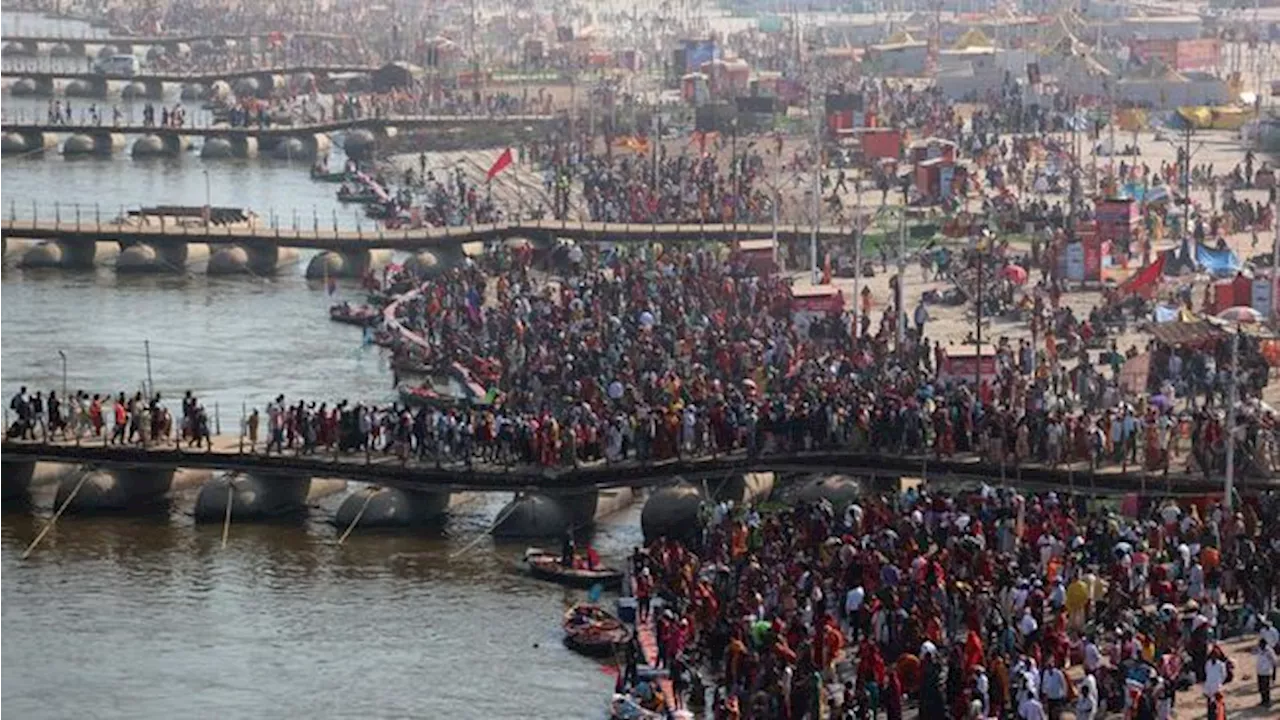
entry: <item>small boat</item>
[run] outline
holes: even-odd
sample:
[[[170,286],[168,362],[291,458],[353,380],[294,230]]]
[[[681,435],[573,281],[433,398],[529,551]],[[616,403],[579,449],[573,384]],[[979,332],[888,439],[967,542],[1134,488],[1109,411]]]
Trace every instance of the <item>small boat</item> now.
[[[448,407],[456,404],[458,399],[439,393],[428,385],[411,386],[402,384],[398,388],[399,400],[405,405],[411,407]]]
[[[329,172],[313,167],[311,171],[311,179],[319,182],[334,183],[339,183],[353,181],[355,177],[346,171]]]
[[[367,188],[354,190],[347,185],[343,185],[337,192],[337,199],[341,202],[348,203],[371,204],[381,202],[384,198],[372,190]]]
[[[666,720],[667,716],[665,713],[651,711],[644,707],[633,697],[629,695],[615,694],[610,705],[610,720]]]
[[[390,362],[391,367],[397,372],[402,374],[421,375],[429,375],[436,372],[435,365],[417,357],[412,356],[394,355]]]
[[[621,587],[623,574],[619,570],[602,565],[592,569],[566,566],[561,563],[559,554],[550,553],[537,548],[528,548],[525,554],[525,560],[535,578],[573,587],[588,588],[598,584],[607,589],[617,589]]]
[[[382,318],[382,313],[376,308],[369,306],[353,306],[348,303],[341,303],[330,308],[330,320],[365,327],[374,325]]]
[[[618,618],[597,605],[589,603],[579,603],[566,610],[563,622],[565,645],[576,652],[597,657],[609,656],[631,642],[634,633],[633,629]]]

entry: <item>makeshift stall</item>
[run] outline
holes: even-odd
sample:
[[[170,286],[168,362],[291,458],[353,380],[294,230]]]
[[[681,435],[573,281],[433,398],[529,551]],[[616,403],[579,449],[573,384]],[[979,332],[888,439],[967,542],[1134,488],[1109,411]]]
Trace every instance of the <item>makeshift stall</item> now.
[[[1141,222],[1141,217],[1137,201],[1132,198],[1113,197],[1100,199],[1096,202],[1095,219],[1096,217],[1099,238],[1103,241],[1114,243],[1123,248],[1127,248],[1132,241],[1136,239]]]
[[[945,347],[938,375],[939,382],[945,384],[965,382],[971,385],[980,376],[982,382],[992,383],[998,379],[997,356],[996,348],[991,345],[963,345]]]
[[[810,326],[816,320],[827,317],[840,315],[844,310],[844,299],[842,291],[833,285],[820,285],[816,286],[791,287],[791,308],[792,322],[800,333],[807,336]]]
[[[777,255],[778,243],[772,239],[767,239],[746,240],[739,242],[737,248],[733,253],[732,260],[741,264],[751,271],[763,277],[773,274],[779,269],[776,260]]]
[[[1111,242],[1101,238],[1101,234],[1087,227],[1079,227],[1076,232],[1077,242],[1067,242],[1059,256],[1059,271],[1066,280],[1076,282],[1100,282],[1102,278],[1102,269],[1108,262],[1111,252]]]
[[[1242,273],[1237,273],[1235,277],[1213,283],[1212,290],[1212,307],[1206,310],[1211,314],[1216,315],[1230,308],[1242,306],[1251,307],[1253,302],[1254,282]]]

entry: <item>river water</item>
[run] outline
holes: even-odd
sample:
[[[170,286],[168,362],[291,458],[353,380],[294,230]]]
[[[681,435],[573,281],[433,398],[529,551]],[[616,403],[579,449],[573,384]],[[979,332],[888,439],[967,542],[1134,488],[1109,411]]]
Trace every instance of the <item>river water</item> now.
[[[143,518],[64,518],[28,561],[19,557],[51,512],[51,498],[39,494],[31,511],[6,511],[0,524],[2,659],[7,685],[0,710],[25,718],[261,717],[266,716],[485,718],[602,717],[613,682],[598,663],[569,653],[560,643],[559,622],[565,603],[582,595],[524,577],[514,563],[525,547],[479,540],[507,497],[480,495],[455,510],[443,531],[406,535],[356,531],[341,548],[328,521],[342,496],[325,498],[302,520],[286,524],[232,525],[228,548],[220,549],[220,527],[196,526],[189,515],[195,491],[175,495],[168,510]],[[0,344],[0,387],[6,400],[21,385],[60,390],[64,351],[68,386],[94,392],[135,391],[149,374],[157,390],[173,398],[191,388],[217,416],[222,432],[234,432],[243,408],[262,407],[273,396],[392,400],[391,377],[380,350],[362,348],[359,330],[329,322],[325,308],[335,299],[303,279],[302,264],[270,279],[212,279],[199,272],[182,277],[124,277],[105,267],[88,273],[3,269],[0,317],[6,340]],[[304,166],[268,160],[203,162],[197,157],[135,163],[126,153],[107,160],[67,161],[52,155],[3,160],[3,212],[29,216],[33,201],[42,217],[56,201],[80,201],[83,216],[147,204],[203,204],[207,169],[213,204],[247,206],[265,215],[273,206],[287,227],[295,210],[305,227],[334,214],[333,187],[311,183]],[[598,527],[593,541],[605,557],[622,558],[640,538],[636,507]],[[4,31],[83,33],[83,27],[5,13]],[[344,286],[335,298],[359,299],[355,286]],[[40,112],[44,101],[27,101],[32,112]],[[21,103],[5,97],[5,113]]]

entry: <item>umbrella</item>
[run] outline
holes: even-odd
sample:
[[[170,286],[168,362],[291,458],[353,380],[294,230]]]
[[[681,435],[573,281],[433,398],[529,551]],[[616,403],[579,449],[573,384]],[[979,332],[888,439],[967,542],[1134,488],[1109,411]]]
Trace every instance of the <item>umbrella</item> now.
[[[1235,306],[1218,313],[1216,317],[1221,320],[1243,324],[1254,324],[1263,322],[1263,315],[1256,310],[1247,306]]]
[[[1023,267],[1015,264],[1011,264],[1004,267],[1001,273],[1001,277],[1005,278],[1015,285],[1022,285],[1026,283],[1028,278],[1027,270]]]

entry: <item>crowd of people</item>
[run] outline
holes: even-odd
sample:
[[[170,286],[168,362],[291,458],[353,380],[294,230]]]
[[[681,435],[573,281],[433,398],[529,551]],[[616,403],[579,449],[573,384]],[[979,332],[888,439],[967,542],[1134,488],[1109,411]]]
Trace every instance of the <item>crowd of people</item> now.
[[[632,645],[616,690],[658,717],[682,707],[718,718],[901,718],[910,704],[924,718],[1096,719],[1118,714],[1141,720],[1167,720],[1183,692],[1201,697],[1208,719],[1221,718],[1230,684],[1252,675],[1260,703],[1268,709],[1280,635],[1275,626],[1280,585],[1271,569],[1280,559],[1280,499],[1273,492],[1225,506],[1212,498],[1141,498],[1122,508],[1074,495],[1026,494],[986,486],[954,493],[925,489],[768,509],[704,504],[704,521],[684,538],[657,537],[633,554],[631,569],[639,603],[655,608],[637,620],[656,624],[659,666],[669,671],[675,697],[663,697],[658,682],[637,672],[644,655]],[[1223,650],[1244,638],[1243,653]]]

